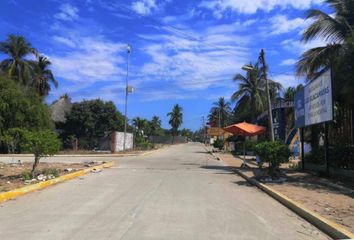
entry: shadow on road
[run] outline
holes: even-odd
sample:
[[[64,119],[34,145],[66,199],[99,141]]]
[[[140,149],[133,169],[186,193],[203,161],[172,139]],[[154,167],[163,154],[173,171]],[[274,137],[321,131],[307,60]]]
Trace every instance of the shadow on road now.
[[[233,168],[232,167],[224,166],[212,165],[209,165],[205,166],[201,166],[200,168],[208,169],[217,170],[222,170],[228,172],[234,172]]]

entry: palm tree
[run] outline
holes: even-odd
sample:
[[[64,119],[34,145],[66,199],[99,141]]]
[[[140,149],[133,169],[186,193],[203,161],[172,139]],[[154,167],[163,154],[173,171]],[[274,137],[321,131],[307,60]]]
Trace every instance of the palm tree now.
[[[144,131],[146,131],[147,124],[147,120],[145,119],[139,118],[141,117],[137,117],[132,120],[133,121],[133,125],[136,129],[137,131],[137,135],[143,135]]]
[[[213,107],[211,108],[209,116],[209,121],[216,123],[218,127],[225,127],[229,120],[231,109],[230,104],[231,103],[227,101],[226,102],[224,97],[220,97],[217,102],[215,102],[213,103]]]
[[[30,82],[33,75],[34,67],[34,62],[25,58],[32,54],[36,56],[39,54],[36,49],[32,48],[30,43],[26,41],[24,37],[10,34],[4,42],[0,42],[0,52],[1,52],[9,56],[0,63],[0,71],[5,72],[8,76],[12,78],[16,81],[23,84],[28,85]]]
[[[258,63],[254,64],[250,63],[249,65],[249,69],[246,70],[246,77],[241,74],[236,74],[233,79],[235,82],[239,82],[239,90],[234,93],[231,97],[231,101],[236,102],[235,114],[245,119],[253,120],[261,113],[266,110],[267,103],[265,87],[265,81],[263,77],[263,73]],[[275,97],[275,92],[281,89],[281,84],[271,80],[268,80],[270,92],[273,98]]]
[[[296,66],[298,75],[306,75],[310,81],[323,71],[331,68],[335,84],[333,84],[334,95],[337,100],[353,105],[354,101],[353,95],[354,93],[354,86],[352,77],[354,73],[354,19],[354,5],[352,0],[325,0],[335,12],[335,14],[328,14],[320,10],[314,9],[308,11],[306,18],[313,20],[312,24],[305,30],[302,37],[302,41],[306,43],[314,39],[322,39],[330,43],[325,46],[318,47],[310,49],[303,53]]]
[[[284,90],[284,101],[289,102],[293,102],[296,92],[298,92],[303,86],[304,85],[300,84],[296,87],[289,87]],[[292,108],[289,108],[285,109],[286,120],[287,130],[289,131],[293,128],[295,123],[294,120],[294,109]]]
[[[34,82],[33,80],[32,85],[36,90],[40,96],[47,96],[49,92],[51,89],[50,83],[52,83],[56,88],[58,87],[58,83],[49,67],[51,63],[47,58],[43,56],[39,56],[37,63],[36,61],[35,71]]]
[[[150,135],[158,135],[159,131],[160,129],[161,131],[161,121],[158,116],[154,115],[156,116],[153,116],[151,121],[149,121]]]
[[[183,118],[182,107],[177,104],[173,107],[172,111],[166,115],[170,117],[169,124],[171,125],[172,129],[171,128],[173,137],[172,142],[174,142],[174,138],[178,133],[178,129],[181,125],[183,122]]]

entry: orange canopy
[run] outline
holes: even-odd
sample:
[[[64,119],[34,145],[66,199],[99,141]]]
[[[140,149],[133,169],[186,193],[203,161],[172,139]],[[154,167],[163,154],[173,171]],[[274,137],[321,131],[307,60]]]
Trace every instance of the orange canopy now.
[[[261,126],[256,125],[244,122],[243,122],[241,123],[240,123],[228,126],[224,128],[223,129],[228,132],[229,132],[235,135],[250,136],[254,136],[262,134],[265,132],[266,132],[266,128]]]

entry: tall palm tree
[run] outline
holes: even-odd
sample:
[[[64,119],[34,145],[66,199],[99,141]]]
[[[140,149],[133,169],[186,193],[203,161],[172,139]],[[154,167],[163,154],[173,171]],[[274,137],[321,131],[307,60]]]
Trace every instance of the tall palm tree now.
[[[239,83],[239,89],[231,96],[231,100],[236,103],[235,114],[253,120],[261,113],[266,110],[267,104],[266,94],[265,87],[265,81],[263,77],[263,73],[258,63],[254,64],[250,63],[249,68],[246,72],[245,77],[241,74],[236,74],[233,80]],[[275,97],[275,92],[281,89],[281,84],[268,79],[270,92],[273,93],[271,97]]]
[[[137,117],[132,120],[133,121],[133,125],[136,129],[139,136],[143,134],[144,131],[146,131],[147,124],[147,120],[145,119],[139,118],[141,117]]]
[[[27,85],[30,84],[34,69],[34,62],[25,58],[31,55],[31,54],[37,56],[38,54],[37,50],[31,47],[31,45],[24,37],[10,34],[6,40],[0,43],[0,52],[1,52],[9,56],[0,63],[0,71],[5,72],[8,76],[12,78],[19,83]]]
[[[211,121],[219,127],[225,127],[229,120],[231,109],[230,104],[231,103],[227,101],[226,102],[224,97],[220,97],[217,102],[215,102],[214,101],[213,106],[210,111],[209,117],[209,121]]]
[[[328,14],[320,10],[314,9],[308,11],[306,18],[313,20],[312,24],[303,32],[302,41],[306,43],[314,39],[322,39],[330,43],[328,45],[310,49],[303,53],[296,66],[298,75],[306,75],[310,81],[319,73],[330,68],[332,69],[335,84],[333,84],[334,94],[336,99],[353,105],[354,101],[353,97],[354,91],[353,77],[354,71],[354,4],[352,0],[325,0],[332,10],[334,10],[334,14]]]
[[[149,126],[150,130],[150,134],[154,136],[155,134],[156,136],[161,128],[161,121],[158,116],[154,115],[156,116],[153,116],[151,121],[149,122],[150,128]]]
[[[39,56],[35,68],[35,74],[34,79],[32,83],[32,85],[41,97],[42,96],[47,96],[49,92],[51,89],[50,83],[52,83],[56,88],[58,87],[58,83],[49,67],[51,63],[47,58],[43,56]]]
[[[299,86],[293,87],[289,87],[284,90],[284,101],[289,102],[293,102],[296,92],[298,92],[304,86],[301,84],[297,85]],[[292,108],[287,108],[286,110],[285,108],[286,120],[287,129],[288,131],[291,130],[294,126],[295,122],[294,121],[294,109]]]
[[[171,128],[172,132],[173,140],[172,140],[174,143],[174,138],[178,133],[178,128],[182,125],[183,121],[183,116],[182,109],[183,111],[182,107],[177,104],[173,107],[172,111],[166,115],[170,117],[169,122],[170,126],[171,124],[172,130]]]

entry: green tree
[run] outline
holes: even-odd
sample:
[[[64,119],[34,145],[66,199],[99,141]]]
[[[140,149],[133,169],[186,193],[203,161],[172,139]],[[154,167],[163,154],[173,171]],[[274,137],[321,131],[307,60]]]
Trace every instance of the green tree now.
[[[151,121],[148,122],[150,133],[149,131],[149,135],[156,136],[161,136],[163,133],[163,131],[161,127],[161,121],[159,117],[157,116],[153,116],[151,120]]]
[[[317,9],[309,10],[305,19],[311,19],[312,22],[303,33],[302,38],[303,42],[306,43],[314,39],[322,39],[330,43],[328,45],[310,49],[304,52],[297,64],[297,73],[301,75],[305,74],[310,81],[322,71],[331,68],[334,82],[333,86],[334,96],[336,100],[352,105],[354,104],[354,86],[352,77],[354,74],[354,50],[353,46],[354,32],[354,5],[352,0],[324,0],[335,13],[329,14]]]
[[[239,83],[239,88],[231,97],[231,101],[236,102],[236,106],[234,112],[236,116],[237,121],[244,120],[252,120],[256,118],[261,113],[266,110],[267,102],[265,87],[265,81],[263,77],[263,73],[258,63],[254,64],[250,63],[245,76],[241,74],[236,74],[233,79],[234,81]],[[268,79],[271,98],[275,98],[276,92],[281,89],[281,84]]]
[[[186,138],[191,138],[193,135],[193,133],[190,129],[184,128],[181,130],[181,136],[188,137]]]
[[[289,87],[284,90],[284,101],[289,102],[293,102],[294,100],[295,94],[304,86],[301,84],[296,87]],[[295,123],[294,114],[294,109],[292,108],[287,108],[286,110],[285,108],[286,120],[287,129],[288,131],[290,130],[294,127]]]
[[[53,123],[50,117],[50,112],[48,106],[42,103],[41,99],[35,94],[31,95],[23,93],[19,88],[17,84],[12,80],[5,76],[0,76],[0,136],[7,130],[13,128],[20,128],[35,131],[45,129],[49,129],[53,128]]]
[[[178,132],[178,128],[182,125],[183,121],[183,116],[182,109],[183,111],[182,107],[177,104],[173,107],[172,111],[166,115],[170,117],[169,122],[170,126],[171,124],[172,130],[171,128],[173,139],[173,143],[174,141],[174,137],[177,136]]]
[[[39,56],[34,69],[35,73],[34,74],[34,78],[31,85],[37,91],[40,96],[44,96],[44,97],[48,95],[51,89],[50,83],[54,85],[57,89],[58,83],[49,67],[51,63],[47,58],[43,56]]]
[[[122,131],[124,128],[124,118],[120,112],[116,108],[113,102],[105,102],[99,99],[95,100],[84,100],[80,102],[74,103],[70,112],[66,117],[66,121],[61,127],[63,131],[62,136],[65,140],[68,136],[73,135],[81,141],[81,147],[88,148],[93,149],[91,148],[97,147],[98,143],[94,140],[106,136],[107,132],[116,131]]]
[[[138,117],[137,117],[132,120],[133,124],[133,125],[135,128],[137,132],[137,136],[138,135],[140,136],[148,133],[148,121],[145,119]]]
[[[39,163],[41,158],[51,156],[60,151],[61,143],[57,136],[54,132],[47,130],[43,130],[41,131],[33,132],[29,131],[25,131],[24,140],[21,146],[24,151],[29,152],[34,154],[34,161],[31,172],[34,179],[35,177],[35,171]]]
[[[4,59],[0,64],[1,71],[5,72],[9,77],[13,78],[16,82],[27,85],[30,84],[33,75],[35,63],[32,61],[25,58],[29,56],[33,55],[37,56],[38,54],[37,50],[33,48],[29,42],[22,36],[10,34],[6,40],[0,43],[0,52],[8,56],[8,58]]]
[[[209,117],[209,121],[214,123],[216,126],[220,127],[224,127],[228,124],[230,116],[231,110],[230,104],[227,100],[226,102],[224,97],[220,97],[217,102],[215,102],[214,101],[213,106],[210,111]]]

